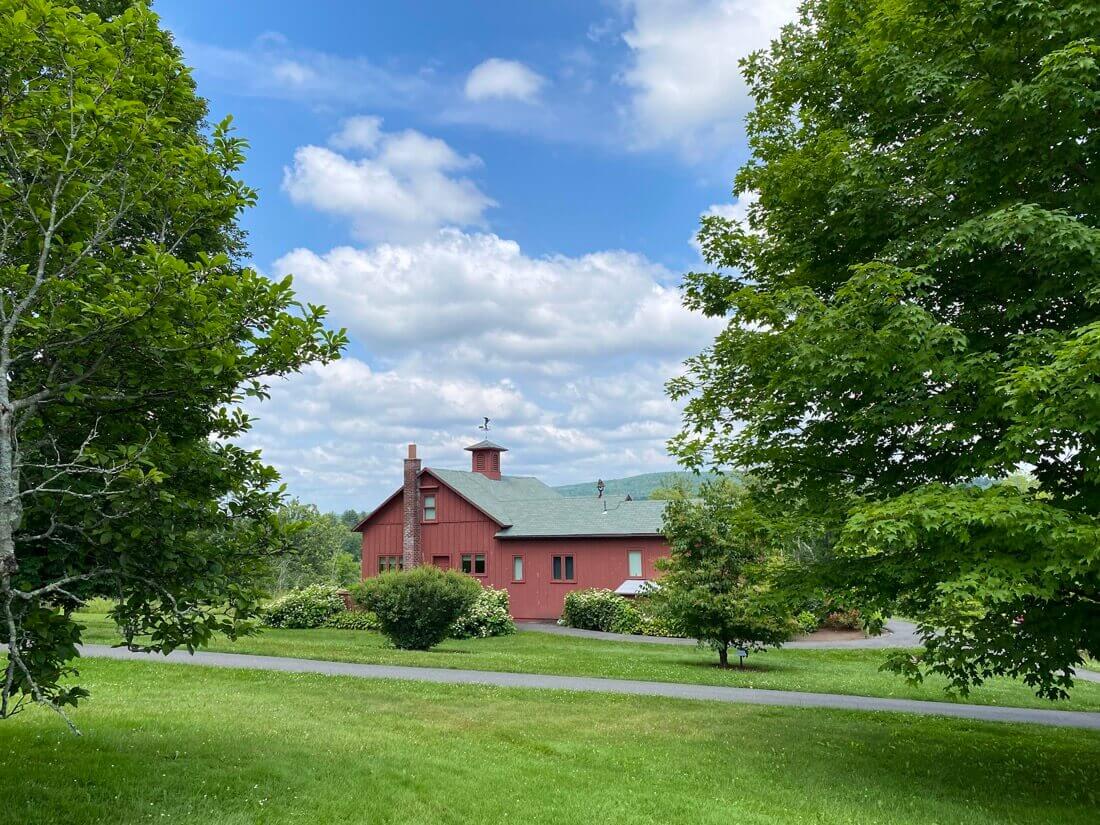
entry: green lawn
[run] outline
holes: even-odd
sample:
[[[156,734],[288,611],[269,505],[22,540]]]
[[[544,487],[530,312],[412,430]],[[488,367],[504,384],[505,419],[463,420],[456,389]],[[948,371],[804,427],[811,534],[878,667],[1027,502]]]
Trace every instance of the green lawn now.
[[[753,655],[746,669],[717,670],[715,653],[693,647],[600,641],[530,632],[488,639],[449,640],[429,652],[392,650],[381,635],[366,631],[322,630],[270,630],[233,642],[220,637],[208,647],[212,650],[340,661],[585,676],[721,685],[949,701],[938,678],[914,688],[897,676],[877,670],[887,654],[876,650],[782,650]],[[1024,684],[999,678],[972,692],[963,702],[1100,711],[1100,684],[1080,682],[1069,701],[1053,703],[1036,697]],[[85,641],[113,644],[119,640],[113,624],[103,613],[88,612],[79,619],[87,626]]]
[[[148,822],[202,825],[382,823],[665,823],[874,823],[878,825],[932,823],[1092,823],[1100,800],[1100,735],[1091,732],[898,715],[729,705],[673,700],[384,681],[96,660],[82,663],[83,678],[93,695],[73,716],[85,735],[73,737],[53,714],[36,708],[0,725],[0,775],[5,777],[1,821],[15,825],[131,825]]]

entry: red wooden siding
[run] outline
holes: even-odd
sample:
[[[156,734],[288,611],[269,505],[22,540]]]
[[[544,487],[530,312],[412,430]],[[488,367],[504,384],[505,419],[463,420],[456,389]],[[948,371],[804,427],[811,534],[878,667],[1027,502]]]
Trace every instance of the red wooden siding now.
[[[450,567],[458,568],[460,554],[465,553],[490,553],[494,534],[501,528],[474,506],[426,473],[421,478],[421,498],[433,494],[436,498],[436,520],[424,522],[421,510],[421,543],[423,559],[429,563],[434,556],[447,555],[451,557]],[[362,555],[362,572],[364,577],[376,575],[378,571],[378,556],[401,554],[403,504],[400,495],[373,515],[363,532]]]
[[[499,540],[494,535],[502,528],[484,513],[425,471],[420,480],[421,495],[436,495],[436,517],[435,521],[421,521],[422,556],[425,564],[435,564],[445,556],[451,569],[459,569],[462,554],[484,554],[486,558],[486,575],[477,577],[483,584],[509,590],[512,615],[518,619],[557,619],[561,613],[565,594],[572,590],[593,587],[615,589],[629,578],[628,553],[634,549],[642,552],[644,578],[657,578],[655,561],[668,553],[666,541],[656,535],[631,538],[607,537]],[[379,556],[401,556],[403,506],[402,497],[398,495],[373,514],[362,528],[362,573],[365,578],[378,575]],[[573,555],[575,581],[553,581],[552,557],[556,555]],[[524,581],[513,583],[513,557],[524,557]]]
[[[660,537],[638,537],[634,538],[603,538],[495,540],[489,579],[493,587],[506,587],[509,591],[512,616],[521,619],[556,619],[561,615],[565,594],[572,590],[593,587],[615,589],[629,578],[628,552],[635,549],[642,552],[644,578],[657,578],[656,560],[668,554],[667,545]],[[556,555],[573,555],[575,582],[552,581],[552,558]],[[516,555],[524,556],[524,583],[512,583],[512,558]]]

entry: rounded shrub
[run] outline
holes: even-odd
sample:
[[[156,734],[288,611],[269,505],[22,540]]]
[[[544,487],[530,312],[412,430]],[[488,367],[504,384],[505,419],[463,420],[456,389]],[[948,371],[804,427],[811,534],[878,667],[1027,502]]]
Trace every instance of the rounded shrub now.
[[[566,595],[560,624],[583,629],[620,633],[637,633],[641,624],[641,616],[638,610],[626,599],[607,589],[592,588],[573,591]]]
[[[507,590],[484,587],[473,604],[452,626],[450,634],[453,638],[484,638],[515,633],[516,629],[509,612],[509,596]]]
[[[840,608],[831,611],[827,614],[821,623],[821,628],[840,630],[862,630],[864,625],[863,618],[858,609]]]
[[[384,573],[356,585],[352,591],[356,603],[377,616],[380,629],[398,649],[427,650],[446,638],[452,626],[475,602],[481,589],[477,581],[457,571],[443,571],[430,565],[407,570]]]
[[[346,610],[345,602],[335,586],[314,585],[298,590],[293,590],[276,599],[268,605],[263,614],[262,620],[266,626],[274,628],[305,629],[321,627],[334,616]]]

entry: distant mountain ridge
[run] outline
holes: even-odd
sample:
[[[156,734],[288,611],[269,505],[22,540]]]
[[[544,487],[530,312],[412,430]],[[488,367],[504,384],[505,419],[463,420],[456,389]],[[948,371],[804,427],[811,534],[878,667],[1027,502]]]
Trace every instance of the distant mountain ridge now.
[[[699,475],[684,471],[646,473],[618,479],[604,479],[606,495],[630,496],[636,500],[647,499],[655,489],[685,484],[695,491],[705,481],[713,477],[709,475]],[[588,482],[557,486],[553,488],[565,497],[593,497],[597,496],[596,480]]]

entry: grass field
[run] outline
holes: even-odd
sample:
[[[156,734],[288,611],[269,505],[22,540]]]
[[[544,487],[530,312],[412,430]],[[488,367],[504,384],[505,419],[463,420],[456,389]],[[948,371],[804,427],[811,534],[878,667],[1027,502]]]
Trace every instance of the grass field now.
[[[692,647],[601,641],[528,632],[488,639],[449,640],[429,652],[394,650],[379,633],[323,629],[315,630],[268,630],[234,642],[221,638],[208,645],[211,650],[339,661],[586,676],[837,693],[857,695],[951,701],[943,692],[944,681],[935,678],[913,687],[896,675],[878,671],[887,653],[874,650],[782,650],[753,655],[746,669],[718,670],[714,653]],[[1080,682],[1069,700],[1054,703],[1036,697],[1025,684],[998,678],[975,690],[963,702],[1083,710],[1100,710],[1100,684]],[[116,629],[104,612],[82,614],[80,620],[86,626],[85,641],[112,644],[119,642]]]
[[[889,825],[1094,822],[1100,798],[1100,734],[1081,731],[888,714],[769,708],[622,696],[602,696],[102,661],[82,662],[83,677],[93,696],[74,714],[85,735],[73,737],[51,713],[37,709],[0,724],[0,774],[6,778],[0,820],[13,825],[127,825],[146,822],[198,825],[385,823],[689,823]]]

